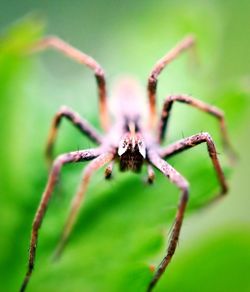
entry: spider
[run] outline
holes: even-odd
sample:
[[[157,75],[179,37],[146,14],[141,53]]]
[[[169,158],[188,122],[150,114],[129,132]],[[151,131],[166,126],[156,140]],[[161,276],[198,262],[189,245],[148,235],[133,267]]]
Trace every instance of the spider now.
[[[164,139],[172,107],[175,102],[181,102],[207,113],[218,119],[222,137],[223,145],[230,151],[231,146],[229,141],[223,112],[217,108],[185,94],[167,96],[164,102],[161,114],[157,119],[156,100],[157,83],[159,75],[166,66],[185,51],[194,46],[195,38],[189,34],[171,50],[156,62],[148,78],[147,89],[149,104],[147,122],[143,123],[140,104],[138,106],[138,95],[134,81],[125,80],[118,85],[117,100],[120,105],[115,122],[111,125],[107,103],[106,82],[103,69],[93,58],[85,54],[56,37],[52,36],[47,37],[37,42],[32,50],[37,51],[48,48],[52,48],[93,70],[97,83],[99,99],[100,122],[105,134],[101,134],[77,113],[68,107],[64,106],[57,112],[53,120],[49,134],[46,150],[46,158],[52,162],[53,148],[61,120],[65,118],[71,122],[83,134],[98,145],[96,148],[75,151],[59,155],[52,163],[47,183],[33,221],[29,253],[28,268],[20,290],[24,292],[33,272],[39,231],[60,172],[62,167],[66,164],[87,161],[91,161],[84,170],[80,186],[72,202],[71,208],[57,250],[57,255],[60,254],[72,230],[91,177],[98,169],[106,165],[105,178],[111,178],[114,162],[118,163],[121,171],[127,171],[140,172],[143,164],[147,164],[148,172],[148,182],[152,183],[154,179],[154,168],[158,170],[169,180],[180,189],[180,198],[166,253],[154,274],[151,281],[148,285],[147,291],[152,291],[169,264],[175,252],[179,237],[184,215],[189,197],[189,182],[166,161],[167,158],[205,142],[222,191],[212,200],[216,200],[226,194],[228,189],[223,172],[218,159],[215,145],[210,135],[203,132],[180,140],[166,147],[160,146]]]

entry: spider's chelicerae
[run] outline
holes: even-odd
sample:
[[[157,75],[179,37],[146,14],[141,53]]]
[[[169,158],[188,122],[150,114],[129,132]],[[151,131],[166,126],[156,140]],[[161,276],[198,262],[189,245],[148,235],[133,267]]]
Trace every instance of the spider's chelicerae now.
[[[158,170],[180,189],[180,198],[167,250],[152,279],[148,286],[148,291],[152,290],[166,269],[176,249],[181,227],[189,196],[189,182],[165,160],[169,157],[205,142],[221,188],[220,195],[214,198],[217,199],[227,192],[227,186],[224,175],[217,157],[216,149],[211,136],[207,133],[201,133],[185,138],[166,147],[160,146],[164,138],[172,106],[175,101],[187,104],[211,115],[218,119],[224,146],[230,149],[230,145],[227,134],[223,112],[217,108],[184,94],[166,96],[161,114],[158,120],[156,109],[156,93],[158,76],[167,65],[183,52],[195,44],[193,36],[187,36],[155,64],[149,76],[147,87],[149,103],[148,121],[143,125],[141,108],[138,104],[138,95],[134,81],[123,80],[118,88],[116,97],[121,107],[117,110],[116,121],[111,126],[107,104],[106,83],[103,69],[94,59],[74,48],[57,37],[47,37],[36,44],[32,50],[39,50],[52,47],[94,71],[98,88],[100,117],[101,125],[106,134],[102,135],[77,113],[65,106],[60,109],[54,117],[50,131],[46,150],[47,158],[51,161],[53,147],[61,120],[65,117],[84,134],[97,144],[96,148],[71,152],[59,155],[53,162],[48,180],[33,222],[30,245],[28,269],[21,288],[24,291],[30,279],[34,265],[39,230],[61,169],[64,164],[86,161],[91,161],[85,168],[79,189],[72,201],[71,209],[57,251],[58,255],[61,252],[69,236],[74,224],[91,176],[100,168],[106,165],[105,175],[108,179],[111,175],[114,162],[118,163],[121,171],[131,170],[138,173],[145,162],[148,168],[148,182],[152,183],[154,179],[154,167]]]

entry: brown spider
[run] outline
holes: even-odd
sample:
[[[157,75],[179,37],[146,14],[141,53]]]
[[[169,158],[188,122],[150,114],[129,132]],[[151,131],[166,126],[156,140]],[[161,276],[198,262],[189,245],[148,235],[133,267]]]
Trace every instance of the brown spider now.
[[[187,36],[169,52],[155,64],[148,78],[149,117],[147,125],[142,124],[141,106],[137,105],[138,96],[134,82],[126,80],[120,84],[117,94],[120,107],[116,122],[111,127],[107,105],[106,83],[103,69],[94,59],[72,47],[57,37],[47,37],[36,44],[34,50],[39,50],[51,47],[61,52],[80,63],[85,65],[94,71],[97,83],[99,96],[100,118],[102,127],[107,133],[102,135],[77,113],[64,106],[58,111],[53,120],[49,135],[46,151],[47,158],[52,162],[52,152],[59,125],[62,118],[66,118],[84,134],[97,144],[96,148],[71,152],[59,155],[53,162],[48,180],[33,222],[30,245],[28,269],[20,290],[24,291],[30,279],[34,265],[39,230],[62,166],[69,163],[91,160],[85,169],[79,189],[72,201],[70,213],[57,249],[57,256],[61,253],[73,227],[91,177],[96,170],[107,164],[105,175],[106,179],[111,176],[114,161],[119,163],[121,171],[131,170],[138,173],[145,162],[148,166],[148,182],[152,183],[154,179],[154,172],[152,166],[158,170],[180,189],[181,195],[167,250],[148,287],[147,291],[151,291],[161,277],[175,252],[189,195],[189,183],[181,174],[164,160],[169,157],[202,143],[206,143],[209,155],[213,164],[221,189],[220,195],[214,198],[217,199],[227,192],[227,185],[218,159],[214,143],[209,133],[200,133],[181,140],[163,148],[160,145],[164,139],[167,125],[173,103],[178,101],[197,108],[217,118],[220,124],[221,133],[224,146],[230,149],[230,145],[225,125],[223,112],[214,107],[187,95],[171,95],[165,99],[160,119],[157,121],[156,104],[156,97],[157,79],[162,70],[181,53],[195,44],[193,36]]]

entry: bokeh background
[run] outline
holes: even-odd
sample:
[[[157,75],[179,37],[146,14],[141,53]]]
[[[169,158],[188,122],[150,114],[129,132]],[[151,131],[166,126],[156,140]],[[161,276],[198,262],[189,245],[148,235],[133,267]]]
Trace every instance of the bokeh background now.
[[[199,208],[219,189],[204,145],[173,158],[169,161],[191,181],[191,197],[178,248],[172,262],[155,291],[250,291],[250,210],[249,173],[250,121],[249,117],[250,69],[250,4],[248,0],[234,1],[61,1],[1,1],[0,18],[1,37],[0,42],[0,218],[0,265],[1,291],[17,291],[24,275],[28,257],[28,247],[32,220],[46,182],[48,172],[43,155],[48,131],[53,115],[62,104],[70,105],[99,129],[95,81],[91,72],[56,52],[46,52],[31,56],[25,53],[28,46],[43,34],[55,34],[97,59],[105,69],[110,93],[118,76],[128,73],[136,77],[144,88],[149,72],[155,61],[188,33],[193,32],[198,40],[197,57],[194,63],[187,53],[170,65],[160,78],[158,96],[159,109],[165,96],[172,93],[187,93],[220,107],[225,111],[231,139],[239,157],[238,162],[231,166],[222,148],[217,122],[212,118],[184,105],[174,105],[167,143],[201,131],[209,131],[215,139],[221,162],[226,173],[230,189],[228,196],[215,206],[206,210]],[[91,182],[84,207],[63,255],[58,262],[50,260],[62,229],[73,193],[80,178],[83,164],[68,166],[63,170],[60,183],[51,202],[41,230],[35,270],[27,291],[145,291],[152,274],[148,266],[158,264],[165,250],[178,199],[178,190],[157,173],[156,184],[148,187],[143,181],[146,175],[146,169],[139,175],[119,173],[117,167],[112,182],[104,182],[103,171],[98,172]],[[64,121],[56,146],[56,153],[95,146]]]

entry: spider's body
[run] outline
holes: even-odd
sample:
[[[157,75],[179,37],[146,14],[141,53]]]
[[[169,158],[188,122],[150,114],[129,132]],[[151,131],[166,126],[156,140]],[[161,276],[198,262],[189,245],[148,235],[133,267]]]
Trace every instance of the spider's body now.
[[[200,133],[180,140],[166,147],[160,147],[164,137],[173,103],[178,101],[194,107],[213,116],[219,120],[224,147],[230,147],[226,130],[223,112],[218,109],[190,96],[184,95],[173,95],[166,97],[160,118],[157,120],[156,103],[156,88],[158,77],[163,69],[182,52],[191,47],[195,43],[192,36],[187,37],[155,64],[148,79],[149,110],[146,116],[143,110],[143,103],[135,82],[130,79],[123,80],[117,88],[116,99],[118,106],[115,110],[115,123],[111,125],[107,106],[106,83],[103,69],[94,59],[72,47],[56,37],[47,37],[34,46],[36,50],[52,47],[62,52],[78,62],[87,66],[94,71],[98,87],[101,125],[106,133],[101,134],[77,113],[65,106],[60,109],[55,116],[50,130],[46,152],[48,160],[51,161],[53,148],[59,126],[62,118],[66,118],[85,135],[86,135],[99,146],[92,149],[75,151],[59,155],[53,162],[47,184],[33,222],[30,246],[29,266],[20,291],[24,291],[30,279],[34,265],[39,230],[60,172],[62,165],[91,160],[84,170],[82,180],[78,191],[73,199],[70,212],[56,254],[60,254],[69,236],[74,224],[90,179],[94,172],[106,164],[105,178],[111,178],[114,161],[118,162],[121,171],[129,171],[140,172],[144,162],[148,166],[148,182],[152,183],[154,179],[154,168],[158,170],[180,189],[181,193],[167,251],[148,286],[148,291],[152,290],[164,272],[175,252],[189,196],[189,182],[165,160],[170,157],[202,143],[206,143],[209,154],[221,188],[220,196],[227,192],[227,185],[217,155],[216,149],[211,136],[207,133]]]

